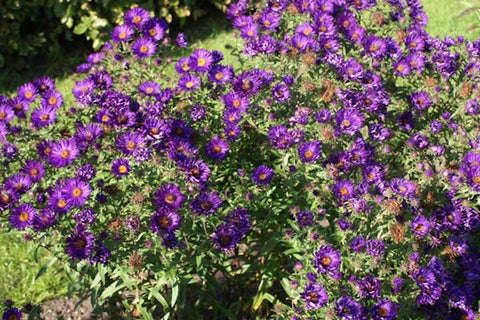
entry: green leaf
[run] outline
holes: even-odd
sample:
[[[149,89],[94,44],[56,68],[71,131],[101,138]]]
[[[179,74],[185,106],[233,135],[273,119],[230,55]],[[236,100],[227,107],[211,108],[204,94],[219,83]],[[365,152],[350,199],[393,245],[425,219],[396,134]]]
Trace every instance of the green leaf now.
[[[84,23],[79,23],[81,24],[76,25],[73,31],[73,33],[78,35],[82,34],[86,32],[88,28]]]
[[[172,288],[171,306],[173,308],[175,305],[176,304],[179,292],[179,286],[177,282]]]
[[[48,268],[52,266],[57,260],[57,258],[56,257],[52,257],[47,263],[42,266],[37,274],[34,279],[34,281],[35,281],[46,272]]]

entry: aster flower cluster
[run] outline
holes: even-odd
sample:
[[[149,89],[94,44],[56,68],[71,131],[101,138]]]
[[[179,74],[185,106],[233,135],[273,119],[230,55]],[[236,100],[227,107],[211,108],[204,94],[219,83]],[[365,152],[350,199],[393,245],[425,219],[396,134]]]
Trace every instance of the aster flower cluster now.
[[[480,108],[478,79],[480,42],[433,38],[423,29],[428,21],[419,1],[268,0],[264,1],[239,0],[226,11],[244,44],[243,53],[250,59],[238,70],[225,64],[222,52],[190,47],[182,32],[172,39],[166,22],[137,7],[126,12],[123,23],[112,30],[111,41],[76,69],[84,78],[76,82],[72,92],[78,106],[66,110],[53,80],[43,77],[21,86],[13,97],[0,96],[0,156],[6,169],[0,172],[0,215],[2,224],[22,231],[47,246],[62,247],[58,256],[82,268],[87,261],[94,285],[119,285],[142,296],[131,301],[133,309],[152,310],[152,296],[173,313],[179,286],[197,292],[185,295],[190,305],[212,310],[211,294],[240,318],[252,318],[247,309],[267,317],[282,309],[282,316],[298,319],[394,319],[413,314],[438,319],[474,319],[478,311],[480,269],[478,247],[480,172],[480,132],[477,125]],[[180,58],[172,54],[174,43],[189,55]],[[172,306],[165,306],[163,295],[171,295]],[[9,309],[12,320],[20,310]],[[201,318],[200,313],[191,313],[189,318]]]

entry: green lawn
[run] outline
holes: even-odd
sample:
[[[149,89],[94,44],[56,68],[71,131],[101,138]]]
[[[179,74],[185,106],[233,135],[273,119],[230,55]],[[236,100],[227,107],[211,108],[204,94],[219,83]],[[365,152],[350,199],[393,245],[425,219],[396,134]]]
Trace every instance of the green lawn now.
[[[0,229],[0,303],[6,299],[11,299],[20,306],[28,302],[38,303],[50,297],[65,294],[68,282],[63,274],[55,271],[61,267],[55,264],[48,269],[46,273],[35,281],[35,277],[43,265],[49,261],[46,252],[41,252],[39,262],[35,261],[34,257],[35,245],[24,241],[19,233],[6,233]],[[72,57],[68,55],[61,57],[55,64],[35,66],[25,72],[14,73],[10,70],[0,70],[0,93],[13,93],[16,87],[41,75],[45,75],[55,77],[58,89],[66,96],[65,103],[66,108],[73,107],[75,103],[70,92],[78,76],[73,74],[74,66],[82,61],[77,54]],[[475,15],[471,14],[461,18],[456,17],[467,7],[456,0],[424,0],[423,2],[430,21],[427,30],[435,36],[453,35],[451,36],[465,35],[467,39],[473,40],[480,37],[480,29],[469,31],[467,30],[470,26],[478,21]],[[232,45],[239,40],[233,37],[228,21],[220,16],[215,16],[187,26],[187,34],[194,45],[190,49],[180,50],[174,53],[178,56],[186,55],[194,49],[201,47],[225,51],[225,63],[233,64],[238,68],[238,62],[228,52],[227,46]]]

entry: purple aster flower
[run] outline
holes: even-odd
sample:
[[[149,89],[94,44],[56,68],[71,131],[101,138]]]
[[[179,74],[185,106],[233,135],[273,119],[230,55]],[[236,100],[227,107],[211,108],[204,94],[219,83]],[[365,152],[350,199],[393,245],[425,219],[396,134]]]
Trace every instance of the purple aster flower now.
[[[195,76],[190,74],[186,74],[180,78],[178,84],[179,88],[185,91],[193,91],[197,89],[200,86],[201,82],[199,78]]]
[[[111,76],[106,71],[102,71],[100,72],[93,73],[88,76],[89,80],[90,79],[95,83],[95,87],[99,89],[105,90],[112,87],[113,83],[113,80]],[[109,92],[105,94],[109,94],[112,92]]]
[[[314,282],[309,282],[302,293],[300,295],[301,298],[305,300],[305,305],[307,310],[317,310],[325,306],[328,302],[328,295],[326,291],[322,285],[313,283]]]
[[[189,62],[189,58],[187,57],[183,57],[179,59],[175,65],[175,69],[178,74],[185,74],[189,72],[190,70]]]
[[[246,209],[242,207],[237,207],[236,209],[228,213],[228,214],[225,218],[225,223],[234,227],[240,238],[244,236],[249,230],[252,224],[251,219]]]
[[[13,209],[9,218],[10,224],[15,228],[20,230],[24,230],[29,227],[33,225],[34,220],[37,213],[33,206],[29,204],[21,204]]]
[[[0,210],[2,210],[2,211],[11,207],[16,203],[17,203],[19,195],[13,190],[0,186]]]
[[[36,97],[38,92],[36,86],[32,83],[27,83],[19,87],[19,88],[17,92],[18,97],[20,97],[20,99],[23,99],[29,102],[33,102],[34,101]]]
[[[134,132],[132,132],[128,131],[130,132],[125,132],[120,135],[116,140],[115,144],[118,150],[120,150],[123,154],[127,156],[129,155],[133,155],[135,151],[141,148],[145,141],[144,142],[144,138],[140,133]]]
[[[237,231],[235,230],[234,226],[225,223],[216,228],[212,237],[212,242],[220,249],[224,251],[229,251],[233,249],[240,240],[241,238]]]
[[[2,320],[22,320],[23,316],[23,313],[18,309],[17,308],[8,306],[8,308],[4,311],[2,316]]]
[[[79,65],[78,65],[75,72],[80,73],[87,73],[91,70],[93,66],[91,64],[87,63],[83,63]]]
[[[98,64],[104,60],[105,58],[105,54],[102,52],[95,52],[97,53],[93,53],[87,56],[87,62],[93,65]]]
[[[391,187],[393,191],[402,196],[406,198],[410,198],[414,196],[415,195],[416,187],[415,183],[402,178],[393,178],[391,182]]]
[[[465,104],[465,108],[468,115],[478,115],[480,112],[480,99],[474,99],[467,101]]]
[[[120,25],[115,27],[112,32],[111,34],[111,38],[113,42],[121,42],[130,40],[131,38],[134,34],[135,33],[133,28],[128,25],[124,24],[126,25]]]
[[[193,105],[190,109],[190,117],[194,123],[195,122],[196,122],[204,119],[207,114],[207,108],[199,104],[195,104],[197,105]]]
[[[214,65],[215,66],[211,67],[208,73],[209,80],[214,83],[220,84],[224,84],[228,83],[233,79],[234,75],[234,71],[232,66]]]
[[[390,131],[381,124],[377,123],[378,124],[371,124],[368,126],[369,136],[372,139],[376,141],[382,142],[386,140],[391,137]]]
[[[207,72],[212,64],[214,63],[213,56],[211,52],[207,50],[203,49],[197,49],[197,50],[193,52],[190,56],[189,61],[189,66],[192,71],[197,72]]]
[[[90,195],[91,191],[90,185],[86,182],[76,178],[72,178],[67,180],[64,185],[62,189],[63,195],[66,201],[73,206],[79,207],[84,205],[88,199],[89,195]]]
[[[335,250],[333,246],[328,244],[321,246],[317,252],[315,253],[315,257],[313,262],[319,273],[326,273],[332,275],[336,273],[339,269],[341,262],[341,256],[339,250]]]
[[[380,279],[373,277],[372,275],[368,274],[365,278],[361,280],[357,280],[357,286],[359,290],[359,294],[361,298],[374,299],[375,299],[379,298],[381,289],[381,283]]]
[[[90,181],[94,178],[96,174],[96,170],[94,165],[90,163],[86,163],[80,167],[79,168],[77,171],[77,177],[83,181]]]
[[[366,245],[366,242],[364,238],[360,236],[356,236],[350,243],[350,246],[351,250],[355,252],[359,252],[363,251]]]
[[[25,193],[26,192],[31,188],[32,182],[29,176],[28,175],[20,174],[15,174],[5,179],[4,183],[4,187],[8,189],[12,189],[20,195]]]
[[[384,255],[385,253],[385,245],[382,239],[371,239],[366,241],[367,254],[375,257],[379,257]]]
[[[239,94],[235,92],[230,92],[223,96],[222,95],[222,100],[227,108],[227,109],[232,110],[234,110],[240,113],[246,112],[250,103],[249,98],[247,97],[242,96]]]
[[[397,122],[400,128],[406,131],[411,131],[415,126],[415,119],[413,118],[413,114],[411,111],[407,111],[399,115]]]
[[[33,111],[31,115],[31,123],[34,128],[37,128],[46,127],[54,123],[57,117],[56,109],[54,107],[48,106],[43,106],[43,105],[38,108],[34,110]]]
[[[160,209],[150,217],[150,229],[154,232],[160,234],[164,234],[172,232],[180,227],[181,220],[181,216],[176,212],[171,210],[165,209]]]
[[[427,92],[423,91],[419,91],[412,94],[409,99],[412,106],[418,109],[419,110],[425,110],[429,108],[429,107],[433,105],[433,101],[430,98]]]
[[[185,34],[183,33],[178,33],[176,39],[176,41],[177,45],[183,48],[186,48],[188,45],[188,40]]]
[[[341,109],[335,114],[335,119],[339,133],[344,133],[348,135],[353,135],[359,131],[363,126],[364,117],[362,113],[356,109]]]
[[[12,98],[9,102],[10,107],[13,108],[15,115],[20,118],[25,118],[26,114],[30,109],[30,102],[29,102],[18,97]]]
[[[454,254],[461,256],[465,255],[467,252],[469,247],[466,239],[456,236],[451,235],[453,236],[449,236],[448,243]]]
[[[144,25],[150,20],[150,15],[148,11],[142,8],[138,7],[131,9],[125,13],[124,17],[124,21],[126,25],[133,27],[137,27],[140,31]]]
[[[153,203],[159,208],[163,208],[173,210],[180,208],[185,197],[180,191],[179,187],[174,184],[170,183],[163,183],[160,188],[155,191],[154,196]]]
[[[329,109],[320,109],[315,115],[315,120],[320,123],[326,123],[330,121],[331,117],[331,113]]]
[[[153,81],[147,81],[142,83],[141,83],[138,88],[139,92],[140,92],[148,96],[153,96],[159,93],[159,92],[161,88],[160,84],[157,83]]]
[[[272,87],[272,95],[273,99],[282,103],[288,101],[290,98],[290,91],[288,88],[288,86],[282,83],[278,83]]]
[[[393,320],[397,319],[397,315],[399,306],[399,304],[391,302],[391,301],[385,298],[380,298],[377,302],[372,308],[371,311],[371,315],[374,317],[371,319],[378,320]]]
[[[83,125],[78,126],[77,130],[74,136],[75,142],[76,140],[77,145],[81,150],[85,150],[89,147],[93,145],[98,138],[102,136],[103,130],[101,126],[94,123],[90,123],[85,126]]]
[[[386,45],[384,41],[380,38],[376,36],[370,35],[364,39],[363,47],[364,47],[366,53],[369,55],[378,59],[382,58],[386,51]]]
[[[400,291],[403,286],[404,282],[405,281],[401,278],[394,278],[392,281],[392,292],[396,294],[397,293]]]
[[[313,224],[313,216],[312,212],[308,210],[303,210],[305,211],[301,211],[296,214],[296,218],[298,223],[301,227],[305,227],[309,226]]]
[[[412,221],[411,224],[411,228],[414,234],[418,236],[423,237],[427,235],[429,233],[430,229],[430,225],[428,219],[421,215],[417,215]]]
[[[208,157],[214,160],[223,160],[227,155],[230,149],[228,143],[217,136],[214,136],[205,146],[205,152]]]
[[[107,265],[109,259],[111,255],[110,251],[100,240],[96,240],[95,243],[94,247],[90,254],[89,261],[90,265],[94,265],[95,263],[99,263],[105,265]]]
[[[275,149],[286,149],[290,147],[294,142],[290,132],[288,130],[285,126],[280,125],[278,126],[274,126],[269,129],[268,138],[269,136],[271,147]]]
[[[178,240],[176,236],[173,232],[169,232],[171,233],[168,233],[163,237],[162,244],[164,246],[171,249],[175,247],[178,243]]]
[[[77,225],[74,230],[66,240],[67,245],[65,251],[72,259],[83,259],[87,258],[93,249],[94,245],[95,237],[82,225]]]
[[[362,305],[349,296],[343,296],[335,301],[335,314],[341,319],[355,320],[364,318],[364,311]]]
[[[136,57],[141,59],[143,58],[147,58],[155,54],[157,48],[155,42],[154,42],[148,38],[139,38],[133,42],[132,47],[133,52],[136,56]]]
[[[15,112],[13,108],[8,104],[0,104],[0,122],[8,123],[9,122],[14,119],[15,113]]]
[[[74,162],[74,161],[79,155],[79,151],[75,142],[73,139],[66,140],[62,139],[57,142],[52,144],[51,151],[48,156],[48,160],[50,164],[57,168],[64,167]]]
[[[393,65],[394,74],[397,76],[402,77],[409,75],[411,71],[410,66],[407,60],[406,59],[402,59],[397,62],[396,61]]]
[[[88,208],[78,213],[73,216],[74,220],[79,224],[81,224],[85,225],[94,223],[96,220],[96,215],[92,208]]]
[[[311,142],[306,143],[302,143],[298,148],[298,153],[302,161],[308,163],[313,163],[317,161],[320,157],[321,155],[321,142],[316,140]]]
[[[29,177],[32,183],[34,183],[40,181],[43,177],[45,173],[45,169],[43,164],[40,162],[31,160],[27,160],[25,164],[21,170],[22,173]]]
[[[186,177],[187,181],[194,183],[198,183],[198,184],[207,182],[210,176],[211,170],[207,163],[202,160],[192,158],[185,161],[181,162],[180,167],[184,170]]]
[[[63,101],[63,97],[62,95],[59,91],[55,90],[50,90],[42,94],[41,102],[42,106],[51,107],[57,109],[62,105]]]
[[[261,165],[255,169],[252,174],[252,180],[257,184],[259,184],[266,185],[270,183],[274,175],[274,171],[270,168],[265,165]]]
[[[118,158],[113,161],[112,166],[112,172],[116,177],[121,178],[124,176],[127,176],[130,172],[131,168],[128,160],[126,159]]]
[[[73,94],[76,99],[76,101],[82,104],[89,104],[92,102],[93,98],[92,93],[95,88],[95,82],[89,78],[76,82],[74,87],[72,91]]]
[[[344,76],[345,79],[348,80],[354,81],[359,80],[362,76],[364,72],[364,69],[362,65],[357,61],[353,58],[349,58],[342,67],[341,71]]]
[[[143,27],[143,31],[144,35],[151,38],[155,41],[157,42],[161,40],[164,36],[167,29],[168,29],[168,25],[166,21],[164,19],[160,18],[151,18]]]
[[[220,206],[223,201],[217,192],[213,191],[214,192],[203,192],[193,199],[190,206],[191,209],[194,213],[202,215],[207,215],[215,213]]]
[[[333,192],[336,198],[341,200],[345,200],[350,198],[353,197],[354,193],[354,185],[351,181],[347,180],[341,180],[336,182],[333,188]]]
[[[37,89],[39,93],[42,93],[50,90],[55,89],[55,80],[48,77],[42,77],[35,79],[34,82],[33,82]]]

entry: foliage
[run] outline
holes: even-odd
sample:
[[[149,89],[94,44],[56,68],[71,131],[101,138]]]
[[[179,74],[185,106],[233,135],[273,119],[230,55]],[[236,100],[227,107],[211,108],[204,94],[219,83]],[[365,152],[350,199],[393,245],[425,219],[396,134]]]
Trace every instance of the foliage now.
[[[460,17],[464,17],[470,15],[474,15],[476,18],[477,22],[470,27],[470,29],[474,29],[479,28],[478,20],[479,22],[480,20],[480,1],[476,0],[463,0],[458,2],[462,3],[465,7],[468,7],[458,16]]]
[[[65,45],[65,40],[72,42],[74,40],[79,41],[77,35],[81,36],[92,42],[93,48],[98,49],[109,36],[110,26],[120,22],[125,11],[136,5],[140,5],[164,18],[170,22],[175,18],[184,21],[188,17],[195,19],[206,13],[204,2],[193,0],[151,0],[145,1],[121,0],[117,1],[107,0],[83,1],[77,0],[53,1],[37,0],[29,1],[5,0],[0,5],[0,68],[4,67],[7,58],[7,63],[22,63],[21,57],[25,57],[40,53],[44,50],[52,50]],[[230,0],[211,0],[207,2],[214,5],[223,10]]]
[[[222,52],[197,49],[180,59],[172,59],[173,42],[183,49],[188,44],[181,34],[175,39],[167,38],[165,21],[152,18],[143,27],[145,11],[137,9],[125,13],[126,27],[115,27],[111,42],[76,69],[85,76],[72,89],[78,107],[66,106],[51,79],[41,78],[20,87],[15,97],[4,97],[0,105],[3,171],[0,192],[1,219],[12,228],[19,229],[56,254],[73,273],[79,290],[88,293],[99,309],[121,305],[126,317],[194,319],[204,318],[417,319],[474,319],[478,311],[480,268],[478,260],[480,168],[478,116],[480,112],[478,79],[480,42],[465,42],[460,38],[433,39],[424,29],[427,19],[419,2],[327,1],[317,6],[315,1],[273,1],[252,4],[244,0],[231,6],[227,13],[245,42],[243,50],[233,50],[240,67],[224,66]],[[4,313],[18,311],[9,306]]]

